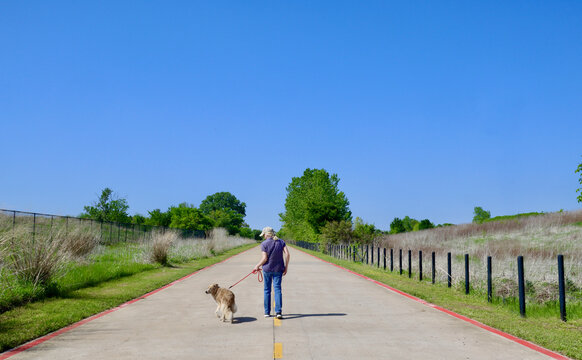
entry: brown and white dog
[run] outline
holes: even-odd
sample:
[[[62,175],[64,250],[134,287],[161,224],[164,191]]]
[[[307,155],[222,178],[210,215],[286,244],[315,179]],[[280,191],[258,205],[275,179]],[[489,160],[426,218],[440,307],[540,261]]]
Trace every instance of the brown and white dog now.
[[[235,296],[233,292],[227,289],[219,287],[217,283],[209,286],[208,290],[205,290],[206,294],[211,294],[217,304],[216,314],[218,318],[222,321],[226,321],[228,317],[231,323],[233,319],[233,314],[237,311],[237,307],[235,303]]]

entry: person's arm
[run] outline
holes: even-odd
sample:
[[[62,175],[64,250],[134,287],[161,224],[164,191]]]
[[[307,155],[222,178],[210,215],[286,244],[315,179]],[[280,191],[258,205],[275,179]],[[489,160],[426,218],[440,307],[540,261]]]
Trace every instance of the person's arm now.
[[[261,270],[261,266],[265,264],[268,260],[268,254],[264,251],[262,251],[262,257],[259,263],[254,267],[253,271],[256,271]]]
[[[290,257],[290,252],[289,254],[288,248],[286,245],[283,249],[283,251],[285,262],[285,269],[283,273],[283,275],[286,275],[288,269]]]

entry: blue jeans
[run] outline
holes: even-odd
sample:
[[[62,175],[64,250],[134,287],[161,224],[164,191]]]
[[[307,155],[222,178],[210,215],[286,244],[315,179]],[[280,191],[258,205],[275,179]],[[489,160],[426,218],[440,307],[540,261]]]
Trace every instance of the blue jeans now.
[[[271,282],[274,286],[275,300],[275,313],[281,313],[282,309],[282,298],[281,285],[283,273],[281,272],[267,272],[263,271],[264,279],[264,308],[265,314],[270,314],[271,310]]]

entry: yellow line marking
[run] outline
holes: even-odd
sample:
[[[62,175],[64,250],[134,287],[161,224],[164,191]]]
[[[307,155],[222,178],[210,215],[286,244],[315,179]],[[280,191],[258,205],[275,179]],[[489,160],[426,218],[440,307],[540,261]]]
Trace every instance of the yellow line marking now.
[[[282,343],[274,343],[274,358],[277,359],[281,359],[283,356]]]
[[[281,326],[281,320],[275,317],[274,320],[274,326]]]

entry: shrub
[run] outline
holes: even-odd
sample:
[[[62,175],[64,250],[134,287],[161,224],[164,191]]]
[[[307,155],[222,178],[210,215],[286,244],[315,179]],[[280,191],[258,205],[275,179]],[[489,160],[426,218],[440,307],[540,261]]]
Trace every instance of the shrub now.
[[[47,285],[55,275],[64,270],[64,266],[68,257],[64,245],[66,241],[66,235],[62,229],[51,229],[45,232],[41,232],[33,235],[29,230],[22,227],[16,227],[13,231],[0,234],[0,245],[1,261],[6,265],[4,266],[18,278],[24,281],[29,281],[36,285]]]
[[[74,229],[73,231],[66,234],[64,238],[64,247],[66,251],[70,254],[75,257],[83,257],[91,253],[98,244],[98,237],[96,233],[89,231],[81,229]]]
[[[321,243],[330,244],[343,243],[347,243],[351,242],[353,236],[352,225],[351,221],[344,220],[339,221],[333,221],[329,222],[322,228],[321,239]]]
[[[177,238],[177,234],[171,231],[163,232],[158,232],[152,235],[152,239],[151,260],[158,263],[162,265],[168,265],[168,256],[172,245]]]

